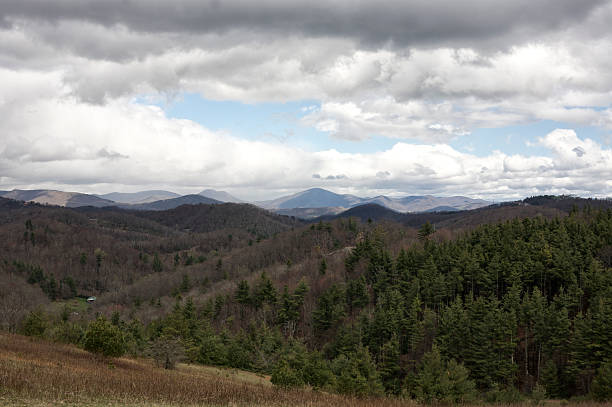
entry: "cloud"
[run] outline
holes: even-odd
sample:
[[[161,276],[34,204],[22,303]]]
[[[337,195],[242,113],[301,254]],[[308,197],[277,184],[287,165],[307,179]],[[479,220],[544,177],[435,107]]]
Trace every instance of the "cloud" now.
[[[460,135],[469,138],[473,130],[552,120],[569,127],[592,126],[605,133],[612,131],[612,60],[608,56],[612,43],[609,22],[612,17],[612,2],[600,0],[464,1],[459,8],[451,0],[316,3],[301,1],[239,1],[83,0],[4,0],[0,14],[0,186],[79,185],[89,189],[134,185],[170,185],[186,191],[203,185],[240,190],[253,195],[308,188],[312,182],[349,192],[429,192],[511,197],[541,193],[610,194],[610,149],[592,140],[580,138],[573,130],[557,130],[541,137],[535,144],[550,151],[550,156],[510,155],[495,151],[484,157],[457,151],[445,143]],[[170,119],[158,107],[133,102],[149,98],[171,100],[185,92],[196,93],[207,99],[245,102],[313,100],[300,122],[336,138],[360,142],[376,135],[397,141],[390,150],[365,154],[349,154],[334,150],[307,152],[276,142],[255,142],[212,131],[191,121]]]
[[[342,139],[360,141],[375,135],[399,139],[415,139],[427,142],[445,142],[478,128],[491,128],[547,120],[612,129],[612,65],[606,51],[612,46],[612,35],[604,28],[612,15],[612,3],[596,0],[584,2],[543,0],[529,3],[529,13],[524,13],[525,2],[489,2],[470,0],[457,9],[440,0],[432,2],[395,2],[373,5],[363,2],[316,6],[303,2],[265,2],[255,5],[230,2],[210,3],[183,1],[171,6],[161,2],[157,8],[139,1],[79,2],[9,1],[4,3],[0,14],[6,22],[0,32],[0,66],[8,70],[53,73],[61,78],[65,91],[86,102],[103,105],[114,100],[149,95],[171,99],[183,92],[198,93],[210,100],[237,100],[250,103],[263,101],[320,100],[321,108],[307,110],[303,123]]]
[[[104,105],[88,104],[67,93],[60,78],[53,74],[0,72],[0,76],[11,81],[0,81],[0,93],[10,98],[10,102],[0,103],[0,116],[6,119],[0,131],[0,137],[4,142],[0,148],[0,189],[17,187],[42,186],[104,193],[111,189],[152,188],[171,186],[181,191],[194,192],[204,185],[232,190],[248,198],[259,199],[311,187],[314,178],[318,185],[342,192],[375,195],[382,193],[407,194],[433,193],[447,195],[470,195],[493,199],[510,198],[541,193],[570,193],[602,196],[612,194],[612,150],[592,140],[580,138],[572,129],[558,129],[538,139],[539,145],[550,150],[551,157],[512,155],[497,152],[481,157],[459,151],[445,144],[409,144],[399,141],[388,150],[366,154],[345,153],[334,150],[308,152],[276,142],[249,141],[209,130],[192,121],[168,118],[160,108],[136,103],[128,99],[117,99]],[[19,93],[11,90],[12,83],[30,83],[20,87],[27,92],[40,93],[45,98],[19,98]],[[581,157],[576,154],[577,148],[584,152]]]
[[[363,44],[380,44],[390,41],[401,45],[485,42],[489,39],[512,38],[532,38],[536,35],[581,23],[606,1],[599,0],[540,0],[536,1],[522,0],[509,1],[465,0],[458,8],[451,0],[409,1],[385,0],[374,3],[365,1],[342,1],[330,3],[314,3],[301,0],[263,0],[258,2],[181,0],[170,3],[160,0],[133,0],[128,2],[121,0],[94,1],[61,0],[52,2],[44,0],[4,0],[0,15],[5,25],[16,19],[58,23],[66,21],[83,21],[108,27],[125,26],[131,31],[159,34],[174,32],[186,34],[216,33],[227,34],[236,31],[244,31],[258,34],[345,37],[354,38]]]
[[[586,152],[585,151],[582,147],[578,146],[571,150],[575,152],[578,157],[582,157]]]
[[[129,156],[121,154],[117,152],[111,151],[109,151],[105,148],[103,148],[98,151],[97,156],[102,158],[115,159],[129,159]]]

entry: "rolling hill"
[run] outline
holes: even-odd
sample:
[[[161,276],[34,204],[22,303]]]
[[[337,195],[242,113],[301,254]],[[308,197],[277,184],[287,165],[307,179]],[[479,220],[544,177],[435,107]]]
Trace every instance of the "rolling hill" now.
[[[203,233],[224,229],[247,229],[261,235],[270,235],[287,230],[302,223],[298,220],[285,216],[278,215],[249,204],[219,203],[214,204],[184,205],[164,211],[155,211],[133,212],[138,216],[146,218],[167,226],[182,230]]]
[[[334,215],[325,215],[309,221],[329,221],[334,219],[355,217],[363,221],[371,220],[375,221],[386,220],[396,222],[411,227],[419,227],[428,221],[438,227],[444,227],[452,229],[477,226],[482,224],[500,222],[516,218],[524,218],[541,216],[549,219],[560,216],[566,216],[574,206],[579,209],[587,207],[602,209],[612,208],[612,199],[589,199],[570,197],[543,196],[541,197],[527,198],[521,201],[510,202],[467,210],[457,210],[451,207],[439,207],[437,211],[432,210],[416,213],[400,213],[374,203],[356,206],[345,211]]]

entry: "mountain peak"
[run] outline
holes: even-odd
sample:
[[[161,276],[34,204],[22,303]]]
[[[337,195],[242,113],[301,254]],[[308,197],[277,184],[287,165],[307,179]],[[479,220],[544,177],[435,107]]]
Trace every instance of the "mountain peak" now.
[[[337,208],[350,208],[360,205],[371,203],[377,204],[397,212],[422,212],[436,208],[444,208],[457,210],[472,209],[488,205],[486,201],[457,196],[449,197],[437,197],[429,195],[423,196],[408,196],[397,198],[392,198],[384,195],[380,195],[370,198],[363,198],[348,194],[339,194],[320,188],[312,188],[272,200],[257,203],[264,208],[272,210],[308,209],[329,208],[331,212],[337,212]],[[318,210],[312,212],[322,213]]]

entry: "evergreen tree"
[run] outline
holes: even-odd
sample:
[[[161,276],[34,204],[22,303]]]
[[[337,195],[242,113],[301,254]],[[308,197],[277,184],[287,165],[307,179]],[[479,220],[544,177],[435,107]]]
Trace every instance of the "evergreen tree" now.
[[[238,285],[237,289],[234,296],[235,299],[239,304],[246,305],[250,304],[251,300],[250,293],[250,288],[248,282],[245,280],[241,280]]]
[[[462,365],[453,360],[447,364],[442,358],[438,349],[435,345],[431,352],[427,353],[423,358],[416,381],[414,395],[421,401],[428,403],[438,402],[457,403],[466,402],[476,398],[475,383],[469,379],[469,371]]]
[[[265,303],[272,305],[276,303],[277,299],[277,292],[273,285],[271,281],[265,272],[262,272],[259,280],[256,286],[253,294],[253,298],[254,304],[258,307]]]
[[[366,347],[360,346],[355,352],[348,355],[341,355],[332,362],[332,369],[335,375],[335,390],[340,393],[358,396],[371,396],[383,394],[384,390],[370,354]]]
[[[158,272],[164,271],[163,270],[163,264],[160,259],[157,253],[156,254],[155,252],[154,257],[152,264],[153,271]]]
[[[312,312],[313,324],[317,331],[322,332],[327,330],[338,323],[345,315],[345,294],[341,287],[333,284],[329,289],[320,296],[318,301],[317,308]]]
[[[327,263],[325,258],[322,258],[322,259],[319,265],[319,274],[321,275],[325,275],[327,270]]]
[[[384,344],[381,350],[381,359],[379,365],[379,369],[381,380],[385,389],[386,393],[396,395],[400,394],[401,390],[402,377],[400,363],[400,355],[399,342],[396,335],[393,338]]]
[[[609,361],[601,365],[597,372],[597,374],[592,384],[591,391],[593,398],[599,401],[612,401],[612,358]]]

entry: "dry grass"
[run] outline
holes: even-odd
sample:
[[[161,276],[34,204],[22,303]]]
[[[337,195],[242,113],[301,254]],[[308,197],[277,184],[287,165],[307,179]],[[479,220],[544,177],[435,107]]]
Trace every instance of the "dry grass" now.
[[[394,407],[407,406],[416,407],[416,403],[402,400],[384,399],[357,399],[307,390],[282,390],[271,385],[268,378],[256,374],[228,369],[183,365],[172,371],[155,368],[149,361],[124,358],[104,360],[72,346],[53,344],[14,335],[0,334],[0,405],[7,406],[156,406],[160,407],[179,406],[318,406]]]
[[[53,344],[14,335],[0,334],[0,404],[23,405],[145,405],[194,405],[281,406],[373,406],[384,407],[414,405],[412,403],[389,400],[357,400],[324,393],[305,390],[284,391],[271,385],[268,379],[251,373],[203,367],[181,366],[172,372],[156,368],[148,361],[124,358],[104,360],[72,346]]]

